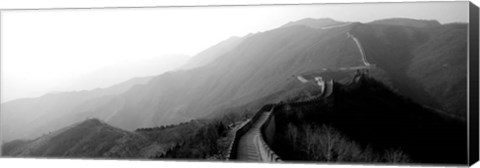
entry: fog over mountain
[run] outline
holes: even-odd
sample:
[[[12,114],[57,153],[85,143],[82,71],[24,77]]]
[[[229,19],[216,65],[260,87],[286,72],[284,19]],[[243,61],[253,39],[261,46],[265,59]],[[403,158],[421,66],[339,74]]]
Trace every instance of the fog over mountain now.
[[[8,90],[2,98],[2,103],[17,99],[39,97],[51,93],[90,90],[109,87],[137,77],[143,77],[156,75],[179,68],[182,65],[186,63],[190,56],[175,54],[170,54],[146,59],[128,60],[112,60],[110,65],[106,65],[99,68],[91,67],[91,72],[81,75],[73,74],[69,75],[68,79],[59,79],[55,82],[49,83],[49,86],[44,86],[45,84],[41,82],[38,83],[39,86],[34,86],[28,87],[24,90]],[[59,61],[55,64],[60,64],[63,62]],[[30,79],[30,77],[26,76],[24,78]],[[15,78],[19,78],[19,76],[15,76]],[[26,84],[22,84],[24,87]],[[5,79],[9,80],[10,78]]]
[[[365,50],[367,60],[385,74],[381,80],[389,84],[401,94],[420,103],[459,117],[466,117],[466,112],[463,104],[466,97],[466,87],[461,87],[466,81],[466,73],[464,69],[466,62],[466,41],[467,24],[434,24],[430,21],[412,20],[382,20],[369,23],[352,22],[348,24],[330,19],[307,19],[288,23],[284,26],[275,29],[238,38],[231,38],[209,48],[195,56],[179,70],[164,73],[145,80],[133,79],[132,83],[120,91],[109,91],[116,87],[79,92],[68,92],[28,99],[17,100],[2,104],[2,123],[3,141],[9,141],[21,138],[33,138],[50,131],[56,130],[89,117],[98,118],[115,127],[131,131],[138,128],[172,124],[200,118],[206,118],[223,114],[228,108],[241,106],[263,98],[265,102],[274,102],[276,95],[288,92],[289,83],[294,75],[318,71],[324,68],[335,70],[345,67],[363,66],[363,62],[358,47],[348,35],[349,33],[358,38]],[[448,89],[440,90],[437,85]],[[457,67],[450,70],[444,67]],[[447,75],[453,78],[442,78]]]
[[[125,61],[119,62],[97,70],[88,74],[84,75],[78,79],[71,82],[70,86],[67,86],[61,90],[67,91],[78,90],[89,90],[99,88],[104,88],[109,87],[136,77],[152,76],[159,75],[165,72],[173,70],[179,67],[184,64],[189,60],[189,56],[184,55],[172,54],[170,55],[165,55],[148,59],[137,60],[131,61]]]
[[[186,70],[201,67],[206,65],[210,63],[219,57],[227,53],[241,43],[241,42],[245,37],[241,38],[237,37],[230,37],[230,38],[221,42],[210,48],[199,53],[185,64],[180,67],[179,69]]]
[[[467,11],[463,9],[469,2],[443,2],[441,3],[379,3],[364,5],[351,4],[335,5],[325,5],[315,4],[253,7],[199,8],[180,8],[173,10],[154,9],[150,10],[137,9],[127,10],[101,10],[93,12],[85,11],[57,11],[53,12],[33,11],[8,12],[2,22],[2,38],[6,44],[2,59],[2,86],[1,101],[4,102],[18,98],[37,97],[52,91],[66,91],[88,89],[109,86],[116,83],[110,82],[89,88],[77,87],[77,83],[83,83],[96,80],[88,80],[88,75],[94,71],[120,60],[126,60],[131,61],[155,57],[160,57],[165,54],[178,53],[192,56],[209,47],[232,36],[242,37],[250,33],[270,30],[295,21],[304,19],[311,20],[330,18],[334,18],[343,22],[359,22],[366,23],[385,18],[404,18],[436,20],[440,23],[468,22]],[[119,79],[117,83],[128,79]],[[85,75],[86,79],[78,79]],[[346,6],[349,12],[344,12]]]
[[[153,78],[151,77],[143,77],[139,78],[133,78],[124,82],[105,89],[98,89],[90,90],[52,93],[36,98],[28,98],[15,100],[2,104],[2,114],[1,118],[2,126],[2,140],[7,141],[12,140],[9,138],[34,138],[38,136],[58,129],[69,125],[83,118],[79,117],[75,110],[85,106],[81,106],[84,102],[91,101],[95,101],[101,97],[115,96],[125,92],[134,86],[138,85],[145,84]]]

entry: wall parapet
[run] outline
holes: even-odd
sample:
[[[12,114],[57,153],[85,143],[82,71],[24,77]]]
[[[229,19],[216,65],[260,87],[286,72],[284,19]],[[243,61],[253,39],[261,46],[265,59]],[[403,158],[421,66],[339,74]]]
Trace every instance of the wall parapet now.
[[[275,104],[268,113],[268,117],[267,118],[260,128],[260,135],[257,140],[257,142],[262,160],[265,162],[283,162],[279,156],[271,149],[268,139],[272,139],[270,141],[271,144],[273,141],[273,136],[276,128],[275,127],[274,116],[273,114],[276,108]],[[268,131],[273,131],[272,134],[266,134],[266,130],[270,127],[272,129]],[[272,137],[267,137],[268,135]]]
[[[259,109],[252,118],[244,122],[234,133],[234,138],[232,142],[229,147],[227,155],[228,160],[233,160],[237,158],[239,139],[249,131],[262,114],[267,113],[267,119],[264,120],[259,129],[259,135],[255,139],[260,155],[262,161],[267,162],[283,162],[280,157],[276,154],[270,146],[273,144],[274,134],[276,129],[274,115],[278,109],[282,108],[284,105],[291,106],[299,106],[318,102],[325,100],[323,99],[332,95],[334,83],[332,79],[326,83],[326,87],[324,92],[319,96],[313,99],[305,101],[285,103],[281,102],[277,104],[268,104]]]
[[[234,132],[234,137],[232,142],[229,147],[229,149],[227,153],[227,156],[228,160],[233,160],[237,158],[237,154],[238,148],[239,139],[250,129],[251,129],[253,125],[258,119],[266,109],[270,108],[274,105],[271,104],[267,104],[269,105],[265,105],[256,112],[252,118],[242,123],[242,125],[235,131]]]

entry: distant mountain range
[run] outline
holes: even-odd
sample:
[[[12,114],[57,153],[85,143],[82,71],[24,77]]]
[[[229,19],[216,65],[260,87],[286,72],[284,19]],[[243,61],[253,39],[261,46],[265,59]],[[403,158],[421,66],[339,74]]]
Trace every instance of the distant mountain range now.
[[[96,102],[104,97],[114,97],[125,92],[133,87],[148,83],[153,77],[142,77],[140,78],[134,78],[124,82],[105,89],[97,89],[86,91],[65,92],[53,93],[45,95],[41,97],[35,98],[20,99],[1,104],[1,127],[3,136],[2,139],[4,142],[19,138],[35,138],[50,131],[53,131],[84,119],[87,118],[79,115],[78,111],[87,108],[83,104],[90,102]]]
[[[150,158],[160,154],[171,148],[172,145],[181,138],[185,138],[202,124],[198,122],[192,122],[188,125],[184,124],[173,128],[164,128],[159,130],[144,132],[134,132],[122,130],[111,126],[97,119],[88,119],[81,122],[76,123],[72,125],[31,140],[16,140],[3,144],[2,154],[10,156],[21,156],[26,157],[33,156],[77,158]]]
[[[135,79],[128,84],[123,83],[116,87],[120,89],[107,88],[81,92],[69,92],[43,96],[38,98],[17,100],[2,104],[2,129],[4,142],[16,139],[34,138],[88,118],[98,118],[115,127],[131,131],[137,128],[173,124],[194,119],[211,117],[224,114],[227,109],[244,105],[260,99],[266,103],[276,101],[275,96],[289,91],[290,84],[294,75],[318,71],[324,68],[334,70],[344,67],[364,66],[358,48],[353,40],[346,35],[350,33],[359,39],[365,51],[367,60],[378,69],[385,73],[381,80],[387,82],[400,93],[418,102],[462,118],[466,116],[466,96],[467,24],[436,24],[439,22],[405,19],[391,19],[375,21],[370,23],[353,23],[341,22],[330,19],[307,19],[285,24],[279,28],[239,38],[230,38],[198,54],[188,63],[178,70],[161,74],[151,78]]]
[[[180,66],[189,60],[189,57],[185,55],[173,54],[163,55],[160,57],[156,57],[140,60],[133,61],[129,61],[125,60],[116,62],[111,65],[104,67],[95,71],[82,76],[75,80],[70,82],[69,86],[65,86],[64,90],[89,90],[97,88],[107,88],[114,85],[118,84],[133,78],[158,75],[168,71],[170,71]]]
[[[121,145],[116,143],[131,143],[129,144],[122,144],[124,146],[135,146],[133,143],[139,144],[148,140],[147,139],[137,134],[114,128],[96,119],[92,119],[62,129],[33,140],[27,141],[22,141],[20,140],[11,142],[4,145],[3,152],[11,155],[32,156],[68,157],[98,157],[102,156],[107,157],[116,153],[122,153],[117,150],[124,150],[121,152],[134,152],[127,149],[121,149]],[[135,157],[133,156],[123,156],[126,157]]]
[[[387,19],[374,21],[369,23],[369,24],[388,25],[406,26],[409,27],[421,28],[434,27],[441,26],[441,25],[438,21],[434,20],[420,20],[404,18],[394,18],[390,19]]]

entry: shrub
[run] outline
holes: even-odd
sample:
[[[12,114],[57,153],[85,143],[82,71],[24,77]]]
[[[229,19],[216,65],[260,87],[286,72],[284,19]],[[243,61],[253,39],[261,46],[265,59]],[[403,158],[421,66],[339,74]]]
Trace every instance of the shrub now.
[[[410,162],[410,158],[399,149],[395,150],[389,149],[382,153],[374,152],[370,146],[363,147],[357,143],[351,140],[346,136],[331,126],[326,125],[304,124],[298,127],[291,123],[288,123],[284,139],[288,141],[289,147],[293,153],[299,153],[305,156],[303,160],[315,161],[338,162],[384,162],[401,163]]]
[[[384,155],[384,159],[386,162],[397,163],[401,163],[410,162],[410,158],[400,150],[399,149],[393,150],[395,149],[390,149],[386,151]]]
[[[220,153],[219,148],[217,141],[222,137],[226,136],[228,130],[226,125],[221,121],[212,121],[198,129],[193,136],[187,138],[181,143],[179,143],[174,147],[165,153],[164,155],[158,156],[155,158],[207,158],[215,155]]]

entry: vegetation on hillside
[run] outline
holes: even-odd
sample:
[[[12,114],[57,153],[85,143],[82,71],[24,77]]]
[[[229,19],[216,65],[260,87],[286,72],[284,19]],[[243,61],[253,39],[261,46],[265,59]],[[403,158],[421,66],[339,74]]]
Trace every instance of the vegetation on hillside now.
[[[110,126],[97,119],[89,119],[82,122],[51,133],[30,141],[21,144],[17,143],[6,143],[3,147],[9,150],[3,150],[1,154],[8,156],[21,156],[26,157],[30,156],[67,157],[82,157],[93,158],[104,157],[111,158],[109,157],[134,158],[140,157],[138,152],[150,142],[141,135],[118,129]]]
[[[82,122],[63,129],[56,131],[33,140],[24,141],[18,140],[3,144],[2,149],[2,154],[6,156],[20,156],[27,157],[32,156],[65,157],[112,158],[151,158],[165,152],[186,138],[199,131],[204,125],[208,124],[203,121],[194,120],[176,125],[172,125],[153,128],[143,128],[139,129],[134,132],[125,131],[108,125],[97,119],[89,119]]]
[[[460,119],[434,109],[418,104],[372,78],[363,75],[347,85],[334,83],[334,94],[330,97],[312,104],[298,106],[284,105],[275,113],[277,130],[273,147],[282,159],[289,160],[301,160],[305,158],[329,160],[324,156],[307,152],[312,147],[304,147],[309,141],[321,143],[317,140],[308,139],[321,139],[326,135],[338,135],[339,142],[343,143],[342,147],[335,150],[343,156],[336,161],[346,161],[350,160],[363,161],[377,161],[382,162],[399,161],[403,162],[407,161],[425,163],[466,163],[466,123]],[[360,154],[367,156],[363,158],[348,157]],[[293,135],[297,135],[301,138],[292,139]],[[325,132],[339,132],[331,134],[325,134]],[[397,156],[390,159],[385,159],[389,156]]]
[[[285,148],[292,153],[288,155],[293,157],[288,159],[311,161],[334,162],[379,162],[402,163],[410,162],[409,156],[398,149],[388,149],[384,151],[376,152],[369,146],[363,147],[356,142],[351,140],[347,136],[336,129],[328,125],[308,124],[304,123],[299,126],[289,123],[285,132],[285,137],[282,137],[290,144]]]
[[[221,160],[226,160],[228,156],[229,148],[234,139],[233,134],[241,123],[245,121],[253,113],[246,111],[237,113],[234,111],[226,114],[220,117],[209,119],[204,126],[199,127],[197,131],[189,135],[185,136],[173,147],[164,153],[156,156],[153,158],[159,159],[163,158],[190,159],[198,159]]]
[[[197,131],[191,136],[182,140],[164,154],[154,157],[157,158],[166,158],[199,159],[205,159],[213,157],[218,157],[222,160],[221,151],[226,150],[225,147],[228,147],[228,144],[219,144],[218,140],[227,136],[228,130],[225,124],[218,122],[213,122],[205,125]]]
[[[138,128],[134,132],[126,131],[113,127],[97,119],[89,119],[58,131],[53,132],[33,140],[17,140],[3,144],[2,149],[2,153],[6,156],[21,156],[26,157],[30,156],[67,157],[79,157],[98,158],[102,157],[117,158],[137,158],[160,159],[170,158],[181,159],[206,159],[225,160],[229,151],[229,147],[233,140],[233,133],[236,127],[253,114],[248,111],[237,112],[245,107],[240,107],[225,114],[221,117],[201,120],[193,120],[177,124],[167,125],[149,128]]]

